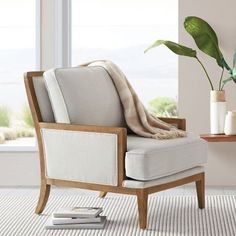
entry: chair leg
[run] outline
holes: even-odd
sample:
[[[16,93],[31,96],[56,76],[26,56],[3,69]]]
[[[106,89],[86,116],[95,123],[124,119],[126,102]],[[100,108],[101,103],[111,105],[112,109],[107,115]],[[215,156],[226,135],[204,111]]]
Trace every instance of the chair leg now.
[[[42,212],[44,209],[48,200],[50,192],[50,188],[51,186],[46,184],[42,184],[41,182],[40,193],[39,198],[37,206],[35,210],[35,213],[38,214],[42,213]]]
[[[196,188],[198,201],[198,205],[200,209],[204,209],[205,207],[205,175],[203,172],[202,177],[200,180],[196,181]]]
[[[145,189],[141,189],[143,190],[138,190],[137,193],[138,210],[139,218],[139,225],[141,229],[145,229],[147,224],[147,215],[148,199],[148,194]]]
[[[107,192],[103,192],[101,191],[99,195],[100,198],[104,198],[107,194]]]

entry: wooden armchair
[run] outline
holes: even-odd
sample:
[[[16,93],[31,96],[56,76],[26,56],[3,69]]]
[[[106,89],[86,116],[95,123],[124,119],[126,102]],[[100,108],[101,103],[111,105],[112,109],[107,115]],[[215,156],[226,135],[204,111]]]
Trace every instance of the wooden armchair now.
[[[44,209],[49,197],[51,185],[80,188],[101,191],[100,196],[104,197],[107,192],[111,192],[136,195],[138,204],[139,224],[142,229],[146,229],[147,221],[148,195],[152,193],[164,190],[192,182],[196,182],[197,195],[199,208],[203,209],[205,204],[204,179],[204,169],[201,165],[206,162],[206,143],[198,137],[191,136],[173,140],[156,140],[142,137],[132,134],[128,134],[125,124],[119,99],[114,88],[110,92],[112,84],[101,85],[102,91],[95,90],[96,108],[87,106],[84,110],[83,105],[84,96],[89,97],[90,93],[84,91],[88,83],[94,83],[94,88],[98,89],[98,83],[108,83],[101,78],[109,76],[102,68],[90,68],[88,72],[82,68],[77,68],[61,69],[60,74],[59,88],[70,118],[70,123],[61,123],[59,115],[55,116],[55,110],[61,105],[54,104],[53,100],[55,95],[50,89],[54,89],[53,85],[44,80],[42,71],[34,72],[26,72],[25,77],[25,84],[28,98],[35,126],[38,141],[41,173],[41,183],[39,200],[35,212],[39,215]],[[186,130],[185,119],[173,118],[160,118],[166,122],[174,124],[180,129]],[[73,101],[72,96],[75,96],[75,104],[71,105]],[[79,115],[86,111],[85,118]],[[76,80],[82,80],[77,84],[73,84]],[[117,110],[111,112],[115,105]],[[96,78],[89,79],[95,74]],[[84,102],[89,103],[89,98]],[[69,86],[65,90],[63,86]],[[55,99],[57,103],[61,99]],[[97,82],[97,77],[101,77]],[[106,96],[110,98],[108,102]],[[74,75],[77,79],[73,80]],[[83,79],[87,76],[88,80]],[[103,109],[102,113],[98,112]]]

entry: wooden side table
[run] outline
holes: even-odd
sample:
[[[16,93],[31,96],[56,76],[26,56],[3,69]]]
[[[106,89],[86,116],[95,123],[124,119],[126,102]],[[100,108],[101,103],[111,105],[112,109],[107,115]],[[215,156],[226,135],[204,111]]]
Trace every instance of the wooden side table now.
[[[201,134],[200,137],[205,140],[209,142],[236,142],[236,135],[227,135],[221,134],[217,135],[207,134]]]

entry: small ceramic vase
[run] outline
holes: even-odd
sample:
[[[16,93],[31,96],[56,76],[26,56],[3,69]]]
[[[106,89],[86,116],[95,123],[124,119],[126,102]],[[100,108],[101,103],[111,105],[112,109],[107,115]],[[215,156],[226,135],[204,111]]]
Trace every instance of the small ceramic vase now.
[[[236,111],[228,111],[227,116],[226,114],[225,124],[224,131],[226,135],[236,135]]]

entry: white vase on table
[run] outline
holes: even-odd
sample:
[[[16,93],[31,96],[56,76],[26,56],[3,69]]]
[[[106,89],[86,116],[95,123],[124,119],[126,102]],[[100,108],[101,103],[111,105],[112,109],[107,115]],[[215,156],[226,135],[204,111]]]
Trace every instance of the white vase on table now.
[[[227,110],[226,100],[225,99],[225,91],[223,90],[217,91],[219,90],[212,90],[210,96],[210,133],[213,134],[223,134],[224,132],[225,118]]]

